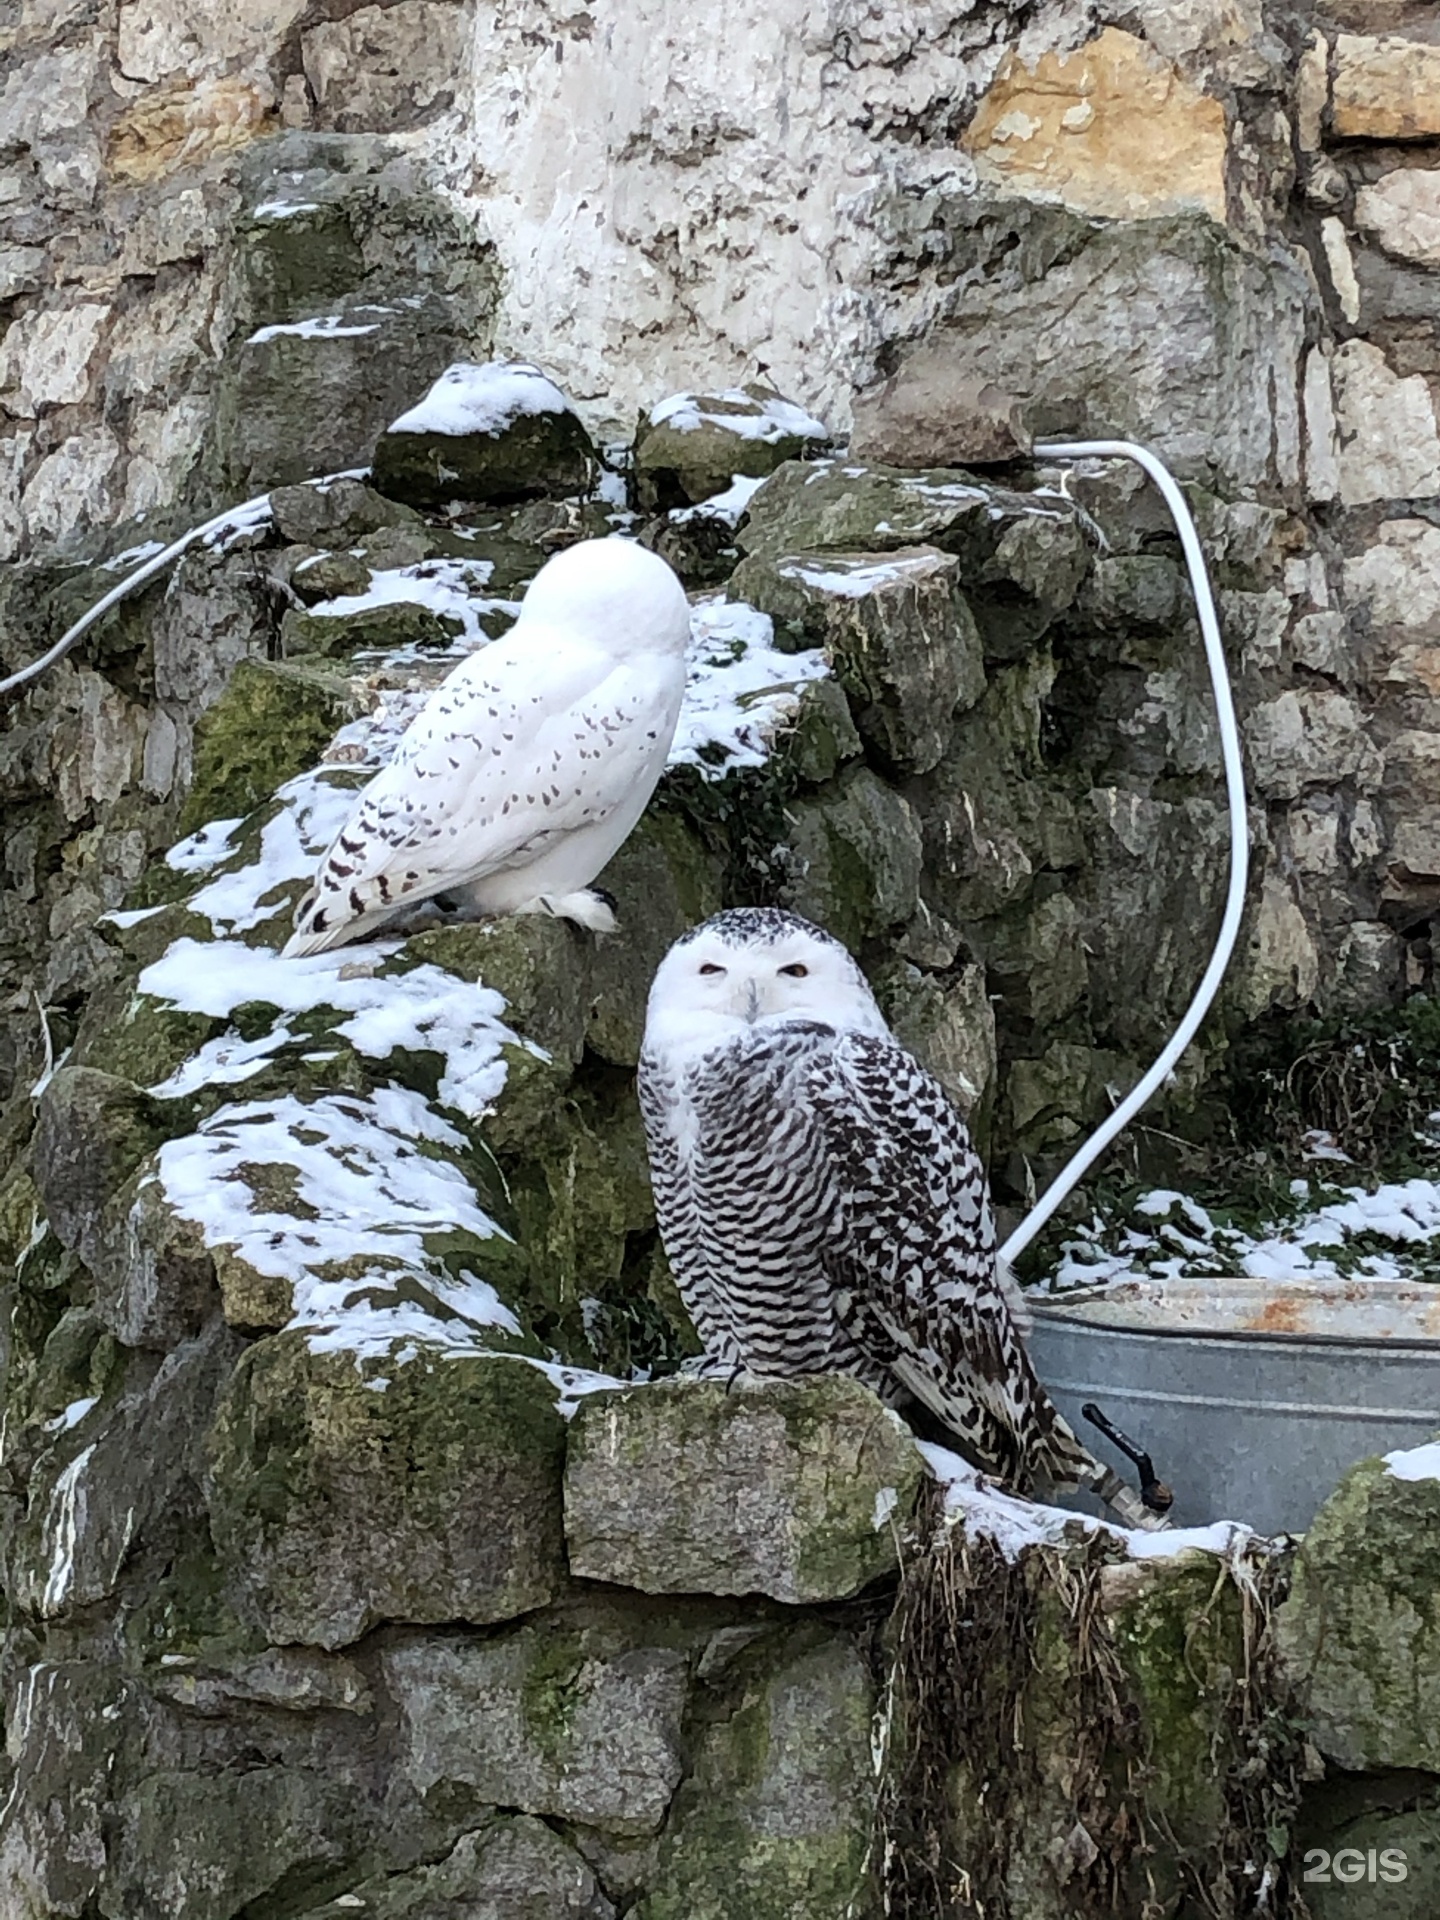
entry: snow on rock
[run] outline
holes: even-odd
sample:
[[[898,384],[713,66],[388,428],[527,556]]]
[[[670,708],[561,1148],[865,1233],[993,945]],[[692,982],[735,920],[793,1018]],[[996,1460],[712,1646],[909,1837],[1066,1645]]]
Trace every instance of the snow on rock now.
[[[777,732],[795,718],[804,684],[824,677],[830,672],[824,652],[781,653],[773,646],[773,624],[770,617],[741,602],[714,595],[693,607],[687,688],[668,764],[695,766],[707,780],[722,779],[731,769],[763,765]]]
[[[933,1476],[944,1488],[945,1511],[965,1526],[967,1532],[989,1537],[1007,1561],[1014,1562],[1028,1547],[1063,1545],[1069,1528],[1086,1534],[1105,1533],[1136,1559],[1169,1557],[1191,1549],[1227,1556],[1252,1536],[1252,1530],[1238,1521],[1221,1521],[1202,1527],[1153,1531],[1124,1529],[1113,1523],[1014,1496],[996,1486],[960,1456],[934,1443],[916,1442]]]
[[[1409,1481],[1440,1479],[1440,1441],[1433,1441],[1412,1449],[1393,1451],[1382,1457],[1390,1476]]]
[[[488,559],[429,559],[407,567],[372,571],[369,585],[362,593],[339,596],[315,603],[307,610],[310,617],[343,619],[384,606],[400,604],[418,605],[461,624],[461,638],[479,646],[490,638],[481,620],[494,613],[518,614],[518,602],[483,597],[481,592],[495,569]]]
[[[798,406],[776,395],[762,397],[737,387],[704,394],[678,392],[663,399],[650,409],[648,418],[651,426],[666,426],[682,432],[710,428],[735,434],[739,438],[770,444],[789,437],[829,441],[830,435],[825,424]],[[716,400],[728,404],[720,409],[712,405]]]
[[[562,391],[532,362],[496,362],[482,363],[462,362],[451,365],[436,381],[424,398],[392,423],[389,433],[461,435],[497,435],[518,417],[546,413],[574,412]]]
[[[694,505],[672,509],[666,517],[671,524],[684,525],[698,519],[718,519],[733,527],[737,526],[754,496],[765,483],[767,476],[753,477],[736,474],[727,488]]]
[[[351,315],[342,314],[312,318],[293,323],[279,323],[263,326],[246,338],[246,345],[263,344],[280,337],[294,337],[304,339],[331,339],[369,335],[379,330],[381,321],[355,323]],[[388,314],[393,309],[373,307],[359,310]]]

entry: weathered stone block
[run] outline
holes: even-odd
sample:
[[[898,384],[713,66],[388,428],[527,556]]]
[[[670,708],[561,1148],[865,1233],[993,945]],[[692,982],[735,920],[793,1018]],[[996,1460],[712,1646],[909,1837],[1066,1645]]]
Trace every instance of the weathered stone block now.
[[[1440,47],[1395,35],[1370,36],[1341,33],[1335,41],[1331,102],[1333,130],[1340,137],[1398,141],[1440,136]]]
[[[681,1728],[688,1690],[689,1658],[685,1635],[625,1616],[607,1605],[554,1613],[502,1635],[484,1639],[408,1637],[384,1653],[381,1671],[400,1714],[400,1771],[405,1782],[422,1797],[468,1788],[478,1804],[499,1804],[544,1817],[575,1821],[619,1835],[645,1836],[659,1829],[684,1770]]]
[[[1440,1477],[1414,1452],[1397,1456],[1398,1474],[1377,1458],[1354,1467],[1315,1518],[1297,1554],[1291,1593],[1277,1616],[1278,1646],[1305,1705],[1312,1739],[1327,1757],[1348,1769],[1418,1768],[1440,1773]]]
[[[640,506],[650,510],[666,510],[696,504],[727,490],[735,477],[762,477],[807,452],[822,452],[830,442],[824,425],[767,387],[754,385],[711,393],[681,393],[660,403],[641,421],[634,448],[634,475]]]
[[[922,859],[922,834],[909,801],[867,768],[848,770],[819,795],[796,802],[789,808],[789,865],[783,900],[786,906],[821,925],[853,949],[869,935],[909,919],[916,906]]]
[[[902,1423],[854,1379],[831,1376],[793,1380],[671,1381],[611,1394],[588,1396],[572,1423],[565,1476],[566,1533],[572,1572],[653,1593],[766,1594],[799,1604],[848,1597],[896,1565],[894,1525],[903,1525],[921,1478],[921,1459]]]
[[[308,666],[248,659],[238,663],[225,690],[199,721],[195,733],[192,787],[180,823],[181,832],[190,832],[210,821],[245,815],[269,801],[276,788],[295,774],[313,765],[338,728],[356,715],[357,703],[344,682]]]
[[[853,700],[860,730],[892,768],[903,773],[925,773],[939,761],[948,743],[953,713],[979,699],[985,684],[983,652],[976,624],[959,589],[960,562],[940,549],[920,547],[873,555],[827,551],[745,560],[737,570],[729,588],[733,595],[803,632],[810,643],[826,645],[843,687]]]
[[[341,1647],[384,1620],[494,1622],[547,1603],[563,1577],[560,1506],[563,1428],[549,1381],[523,1361],[487,1356],[441,1356],[430,1350],[361,1366],[348,1351],[313,1352],[301,1333],[284,1333],[251,1348],[224,1397],[211,1439],[208,1494],[215,1546],[244,1605],[273,1640]]]
[[[701,1735],[692,1775],[680,1792],[661,1843],[658,1873],[635,1911],[638,1920],[812,1920],[872,1913],[865,1875],[876,1795],[869,1740],[874,1689],[864,1663],[846,1638],[811,1627],[778,1648],[766,1641],[735,1663],[716,1715]]]
[[[611,1920],[614,1911],[582,1856],[540,1820],[523,1816],[488,1821],[476,1831],[464,1834],[442,1860],[400,1873],[389,1872],[360,1882],[343,1895],[307,1909],[296,1920],[341,1920],[350,1910],[368,1920],[488,1920]]]
[[[536,368],[525,363],[458,363],[446,369],[421,402],[393,420],[376,443],[373,461],[374,482],[384,495],[422,508],[442,506],[451,501],[496,502],[581,492],[589,488],[597,464],[589,436],[562,393]]]

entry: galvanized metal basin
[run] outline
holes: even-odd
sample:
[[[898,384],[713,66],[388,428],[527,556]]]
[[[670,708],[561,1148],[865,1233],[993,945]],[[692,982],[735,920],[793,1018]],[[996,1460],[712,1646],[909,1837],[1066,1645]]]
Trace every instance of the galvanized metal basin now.
[[[1427,1442],[1440,1430],[1440,1288],[1399,1281],[1286,1282],[1227,1278],[1137,1282],[1031,1301],[1035,1322],[1029,1345],[1040,1377],[1086,1444],[1134,1483],[1134,1468],[1080,1415],[1081,1403],[1092,1401],[1151,1455],[1157,1473],[1177,1494],[1172,1519],[1182,1527],[1236,1518],[1264,1533],[1302,1532],[1345,1471],[1362,1458]]]

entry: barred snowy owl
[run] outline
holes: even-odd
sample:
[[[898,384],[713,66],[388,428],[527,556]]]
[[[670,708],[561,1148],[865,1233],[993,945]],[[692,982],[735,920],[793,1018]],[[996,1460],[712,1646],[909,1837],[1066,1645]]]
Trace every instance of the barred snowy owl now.
[[[607,931],[614,917],[590,884],[636,825],[667,761],[685,687],[689,610],[681,583],[663,560],[629,541],[614,538],[581,543],[552,558],[534,579],[511,632],[462,662],[436,690],[402,737],[391,761],[366,787],[299,906],[286,956],[309,954],[366,936],[400,911],[441,893],[454,894],[475,914],[549,912]]]
[[[1131,1523],[1146,1524],[1134,1495],[1082,1447],[1037,1380],[1017,1326],[1018,1298],[999,1277],[986,1178],[963,1121],[938,1083],[893,1038],[855,961],[838,941],[796,916],[773,909],[723,911],[679,940],[660,965],[650,995],[639,1082],[659,1223],[667,1256],[714,1371],[788,1375],[840,1371],[857,1375],[895,1407],[917,1400],[951,1432],[968,1456],[1015,1488],[1092,1486],[1125,1508]]]

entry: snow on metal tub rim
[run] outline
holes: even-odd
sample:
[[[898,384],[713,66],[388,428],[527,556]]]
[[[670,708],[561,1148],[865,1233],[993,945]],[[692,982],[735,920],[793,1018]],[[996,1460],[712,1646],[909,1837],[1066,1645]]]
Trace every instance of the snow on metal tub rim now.
[[[1239,1277],[1123,1282],[1066,1296],[1031,1298],[1034,1322],[1029,1344],[1037,1370],[1060,1408],[1098,1454],[1133,1479],[1135,1469],[1081,1417],[1081,1406],[1091,1400],[1152,1455],[1156,1471],[1175,1488],[1174,1521],[1183,1527],[1236,1518],[1262,1533],[1303,1532],[1346,1471],[1362,1459],[1424,1443],[1440,1431],[1440,1288],[1392,1280],[1295,1282]]]

